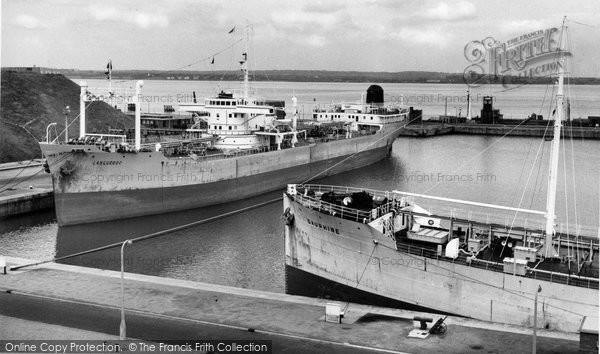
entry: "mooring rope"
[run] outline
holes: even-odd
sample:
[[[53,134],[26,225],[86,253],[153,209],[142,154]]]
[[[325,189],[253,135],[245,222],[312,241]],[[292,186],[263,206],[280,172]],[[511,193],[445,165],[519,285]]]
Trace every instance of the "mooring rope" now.
[[[241,213],[280,201],[283,197],[279,197],[274,199],[256,204],[232,211],[221,214],[201,220],[193,222],[183,225],[163,230],[128,240],[121,241],[92,249],[54,258],[53,259],[34,263],[18,266],[9,268],[12,270],[16,270],[31,266],[35,266],[58,261],[83,255],[105,250],[113,248],[120,247],[125,241],[138,242],[150,239],[174,232],[214,221]]]
[[[376,248],[379,243],[375,240],[373,240],[374,244],[372,251],[362,272],[360,278],[359,278],[355,287],[355,289],[357,289],[364,275],[366,270],[370,263],[373,255]],[[345,313],[351,302],[349,300],[344,307],[343,311],[341,312]]]

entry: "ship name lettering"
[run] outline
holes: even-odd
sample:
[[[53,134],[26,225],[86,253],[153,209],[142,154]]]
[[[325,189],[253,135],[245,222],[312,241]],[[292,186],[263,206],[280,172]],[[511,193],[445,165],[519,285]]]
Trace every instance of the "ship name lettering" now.
[[[307,223],[313,226],[339,235],[340,234],[339,229],[326,225],[313,221],[307,218]]]
[[[106,161],[96,161],[95,160],[94,165],[121,165],[122,163],[122,161],[110,160]]]

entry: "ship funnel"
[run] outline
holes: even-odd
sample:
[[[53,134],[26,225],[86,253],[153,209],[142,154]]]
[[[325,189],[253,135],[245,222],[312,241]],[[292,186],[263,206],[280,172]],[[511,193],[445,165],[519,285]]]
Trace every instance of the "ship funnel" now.
[[[374,106],[383,106],[384,102],[384,91],[382,87],[378,85],[371,85],[367,90],[367,94],[366,103],[371,105]]]

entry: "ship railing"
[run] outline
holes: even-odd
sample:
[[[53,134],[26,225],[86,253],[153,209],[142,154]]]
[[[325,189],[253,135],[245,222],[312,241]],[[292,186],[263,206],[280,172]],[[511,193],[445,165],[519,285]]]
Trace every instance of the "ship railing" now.
[[[529,268],[526,276],[531,278],[569,285],[597,289],[599,288],[599,280],[596,278],[585,277],[572,274],[561,273],[538,269],[533,269]]]
[[[304,206],[314,209],[327,214],[356,222],[365,223],[372,221],[372,215],[370,211],[351,208],[326,202],[316,198],[300,194],[296,194],[295,200]]]
[[[215,154],[208,154],[204,156],[197,156],[197,160],[207,161],[210,160],[215,160],[245,156],[263,153],[271,151],[270,147],[267,146],[263,147],[250,149],[232,150],[223,152]]]
[[[299,189],[304,189],[309,191],[325,193],[328,192],[333,192],[341,194],[347,194],[359,192],[363,191],[373,195],[377,197],[385,197],[389,199],[391,192],[377,190],[366,188],[361,188],[345,186],[324,185],[314,184],[303,184],[296,187]]]
[[[396,193],[365,188],[359,188],[344,186],[305,184],[297,187],[317,192],[328,192],[343,193],[347,194],[364,191],[376,197],[387,197],[390,203],[396,203],[391,206],[398,211],[400,210],[399,201],[401,197],[405,197],[406,201],[411,204],[417,204],[425,209],[435,217],[439,217],[446,220],[451,220],[461,223],[471,223],[476,230],[485,227],[504,228],[506,235],[519,238],[526,233],[529,240],[535,240],[536,236],[542,237],[545,227],[546,220],[543,216],[530,214],[509,212],[505,210],[492,210],[483,212],[467,208],[457,208],[442,202],[433,203],[424,199],[411,196],[406,196]],[[571,239],[581,237],[585,239],[576,241],[579,247],[588,247],[591,243],[596,250],[600,241],[596,235],[599,227],[595,226],[568,224],[557,224],[556,229],[557,235],[563,238],[567,236]],[[387,212],[388,205],[384,205],[376,212],[380,216]]]
[[[308,137],[304,140],[309,143],[326,143],[328,142],[347,139],[345,134],[330,134],[329,136],[325,137]],[[348,138],[354,138],[358,136],[359,135],[353,134]]]
[[[439,254],[435,250],[401,242],[397,242],[396,245],[398,251],[430,259],[441,260],[453,263],[466,265],[472,267],[493,271],[500,273],[504,273],[504,265],[500,263],[476,258],[463,254],[454,259],[443,256]],[[595,278],[580,276],[573,274],[569,274],[538,269],[528,268],[524,277],[530,278],[573,286],[595,289],[599,289],[599,279]]]
[[[393,196],[398,199],[405,198],[409,204],[416,204],[425,209],[435,217],[439,217],[448,219],[461,220],[474,223],[491,225],[492,224],[503,227],[507,230],[515,228],[533,230],[543,230],[545,227],[545,218],[541,215],[511,212],[506,210],[498,209],[491,209],[484,212],[474,208],[462,207],[457,207],[448,202],[441,201],[437,200],[433,202],[427,199],[396,193]]]
[[[494,227],[504,228],[507,235],[515,235],[518,237],[525,233],[533,237],[537,234],[541,235],[545,229],[546,220],[544,215],[510,211],[501,209],[490,209],[483,212],[473,208],[464,207],[458,208],[451,205],[447,202],[439,201],[434,202],[421,198],[411,196],[407,196],[397,193],[396,198],[404,197],[412,204],[416,204],[425,209],[435,217],[440,217],[449,220],[457,220],[461,222],[472,222],[480,227],[483,225],[494,225]],[[555,228],[557,235],[573,237],[583,237],[592,240],[596,248],[600,241],[597,236],[598,230],[597,226],[569,224],[558,223]]]

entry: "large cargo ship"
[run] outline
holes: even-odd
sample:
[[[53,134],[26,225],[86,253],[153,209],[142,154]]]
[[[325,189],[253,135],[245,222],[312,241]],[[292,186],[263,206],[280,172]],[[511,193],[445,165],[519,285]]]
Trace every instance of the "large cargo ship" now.
[[[558,227],[555,218],[556,189],[560,134],[563,111],[562,64],[559,64],[559,81],[546,210],[541,211],[471,202],[397,191],[386,192],[344,187],[313,185],[289,185],[284,197],[286,293],[452,314],[501,323],[530,326],[576,333],[585,319],[598,323],[599,300],[598,241],[599,230],[580,227]]]
[[[125,135],[85,134],[85,104],[96,98],[87,89],[85,83],[81,84],[80,136],[66,144],[42,142],[40,146],[47,162],[47,170],[52,174],[57,221],[60,226],[112,220],[203,207],[246,198],[281,188],[292,181],[302,182],[335,174],[375,163],[388,155],[400,130],[406,123],[408,112],[405,108],[384,106],[382,88],[376,85],[370,87],[366,100],[343,110],[335,109],[336,121],[325,124],[315,120],[309,123],[320,124],[326,134],[321,136],[309,136],[306,129],[298,129],[296,106],[291,119],[282,119],[277,107],[253,96],[248,88],[247,54],[241,62],[244,75],[244,87],[239,97],[229,92],[223,92],[200,103],[181,105],[180,110],[193,113],[196,119],[205,120],[207,129],[190,128],[180,135],[167,141],[147,143],[142,141],[140,104],[135,105],[135,141],[128,142]],[[135,98],[140,98],[143,82],[137,81]]]

